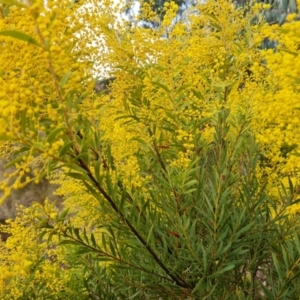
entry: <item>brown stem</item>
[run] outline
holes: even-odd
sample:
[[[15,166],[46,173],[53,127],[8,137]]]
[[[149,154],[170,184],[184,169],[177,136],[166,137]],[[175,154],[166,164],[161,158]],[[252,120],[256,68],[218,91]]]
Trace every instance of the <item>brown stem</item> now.
[[[153,143],[154,149],[160,164],[162,168],[165,172],[166,174],[167,172],[167,170],[163,161],[160,154],[157,146],[155,141],[153,141]],[[149,127],[148,130],[150,137],[153,137],[153,133],[151,129]]]
[[[122,220],[129,228],[131,231],[146,249],[156,262],[175,283],[179,286],[183,288],[191,288],[191,286],[182,279],[172,274],[170,270],[167,268],[154,251],[147,243],[137,230],[126,217],[125,217],[116,204],[101,186],[98,182],[94,177],[88,167],[82,159],[79,159],[79,163],[81,167],[85,170],[86,170],[87,174],[90,179],[94,184],[98,190],[108,202],[113,209]]]

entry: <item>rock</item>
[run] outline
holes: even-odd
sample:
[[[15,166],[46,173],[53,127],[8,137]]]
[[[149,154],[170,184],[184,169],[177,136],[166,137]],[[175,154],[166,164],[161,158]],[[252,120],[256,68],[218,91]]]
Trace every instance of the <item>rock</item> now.
[[[101,80],[96,82],[95,84],[95,88],[94,88],[96,93],[103,93],[108,95],[109,93],[110,95],[110,84],[114,82],[116,78],[115,77],[111,77],[111,78]]]
[[[47,179],[42,179],[38,184],[32,183],[27,184],[24,188],[17,190],[12,190],[11,195],[6,198],[4,202],[0,206],[0,223],[4,224],[6,219],[14,219],[17,213],[16,209],[16,205],[21,205],[25,207],[30,207],[34,201],[43,204],[47,196],[50,202],[56,201],[56,205],[59,209],[63,209],[63,200],[60,196],[53,195],[58,186],[50,184]],[[16,168],[12,167],[5,169],[4,167],[7,162],[5,159],[1,158],[0,161],[0,181],[5,180],[4,173],[8,173],[13,172]],[[7,239],[7,234],[1,232],[1,239]],[[4,196],[3,195],[3,191],[0,191],[0,197]]]

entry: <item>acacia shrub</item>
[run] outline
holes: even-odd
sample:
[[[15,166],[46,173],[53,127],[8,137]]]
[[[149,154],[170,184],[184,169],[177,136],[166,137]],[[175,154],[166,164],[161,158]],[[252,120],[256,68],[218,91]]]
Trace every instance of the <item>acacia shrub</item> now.
[[[16,220],[4,229],[13,235],[1,245],[2,297],[9,299],[47,298],[58,299],[156,298],[173,299],[247,299],[296,297],[299,293],[298,272],[299,251],[298,218],[286,212],[297,204],[296,192],[291,181],[274,192],[272,184],[285,175],[277,171],[270,181],[258,163],[261,151],[272,159],[279,153],[287,128],[276,127],[279,143],[271,147],[269,119],[265,121],[265,111],[260,109],[262,99],[271,92],[284,92],[284,85],[275,85],[278,74],[261,65],[262,55],[258,48],[263,38],[262,29],[269,35],[278,29],[267,27],[262,18],[254,26],[251,21],[261,8],[252,7],[246,17],[227,1],[211,2],[197,6],[201,14],[191,16],[191,23],[171,25],[177,7],[173,2],[168,9],[161,28],[153,30],[121,27],[116,23],[113,31],[110,25],[116,15],[115,7],[109,11],[100,5],[87,8],[79,4],[72,5],[67,1],[36,2],[12,8],[1,22],[4,67],[6,71],[2,78],[4,92],[1,96],[1,130],[2,147],[9,140],[22,145],[13,164],[21,171],[38,158],[44,162],[44,167],[36,175],[35,181],[48,174],[61,184],[60,193],[65,196],[68,210],[60,213],[49,203],[22,210]],[[91,59],[110,64],[114,78],[110,95],[85,92],[92,89]],[[102,34],[105,42],[102,52],[87,51],[84,32],[87,38]],[[24,39],[30,42],[25,48],[29,53],[24,60],[14,53],[24,45]],[[280,117],[291,116],[293,107],[287,107]],[[252,78],[245,78],[244,72],[251,65]],[[152,17],[146,4],[142,11],[148,18]],[[294,159],[290,157],[280,165],[287,166]],[[90,27],[85,30],[81,23],[82,17]],[[9,193],[10,188],[3,182],[1,187]],[[283,105],[282,97],[277,97],[278,104]],[[16,91],[15,86],[21,83],[20,91]],[[7,32],[9,25],[15,30]],[[62,173],[54,173],[58,167]],[[26,30],[26,35],[17,33]]]

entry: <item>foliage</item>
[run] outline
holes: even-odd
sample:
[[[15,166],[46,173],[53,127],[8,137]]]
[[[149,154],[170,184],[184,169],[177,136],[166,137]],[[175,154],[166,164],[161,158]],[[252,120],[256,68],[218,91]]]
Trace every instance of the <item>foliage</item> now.
[[[286,17],[290,14],[297,13],[297,0],[262,0],[258,1],[240,0],[235,0],[231,2],[233,3],[238,7],[247,8],[248,5],[256,3],[263,6],[265,19],[270,24],[282,24],[286,21]],[[140,24],[145,27],[158,26],[162,23],[166,12],[164,8],[169,5],[170,1],[168,0],[148,0],[143,2],[150,6],[152,10],[158,17],[157,21],[147,22],[147,19],[143,20]],[[186,14],[190,13],[190,9],[195,13],[193,8],[197,3],[197,1],[191,0],[178,0],[173,2],[178,6],[177,15],[174,19],[173,22],[184,19]],[[136,2],[127,0],[127,4],[129,7],[126,11],[126,16],[130,18],[132,14],[136,13],[137,8]],[[270,40],[267,44],[266,40],[263,45],[264,46],[272,45],[271,44]]]
[[[299,294],[299,266],[300,254],[297,180],[299,131],[297,127],[300,113],[298,108],[300,67],[290,59],[299,55],[299,22],[292,17],[281,28],[265,23],[260,5],[248,6],[248,13],[223,0],[194,6],[201,13],[190,15],[190,22],[171,25],[178,7],[173,3],[168,6],[161,27],[145,29],[121,22],[116,16],[126,8],[107,2],[100,5],[88,0],[84,3],[50,0],[46,3],[37,1],[6,1],[0,25],[1,52],[0,133],[2,153],[13,160],[7,165],[16,165],[17,172],[1,183],[1,187],[7,194],[29,182],[25,174],[34,168],[36,182],[45,176],[62,185],[57,192],[65,197],[65,211],[59,211],[47,202],[44,207],[37,204],[28,209],[20,208],[19,216],[1,229],[13,234],[5,243],[0,243],[2,299],[194,299],[295,299]],[[110,85],[111,92],[95,94],[93,75],[99,65],[115,79]],[[259,46],[266,36],[281,43],[277,50],[260,51]],[[151,20],[157,18],[146,3],[139,18]],[[13,175],[16,180],[10,185]]]

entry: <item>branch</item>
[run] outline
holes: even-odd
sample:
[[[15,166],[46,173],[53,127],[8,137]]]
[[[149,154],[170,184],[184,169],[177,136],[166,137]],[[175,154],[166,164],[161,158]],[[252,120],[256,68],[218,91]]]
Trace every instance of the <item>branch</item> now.
[[[101,194],[108,202],[113,209],[122,220],[129,228],[131,231],[146,249],[148,252],[156,262],[165,272],[176,284],[177,285],[183,288],[191,288],[191,286],[182,279],[172,274],[170,270],[167,268],[154,251],[147,243],[137,230],[131,223],[123,214],[119,209],[115,202],[112,199],[101,186],[95,178],[88,167],[82,159],[78,160],[80,166],[86,171],[88,176],[93,183]]]

